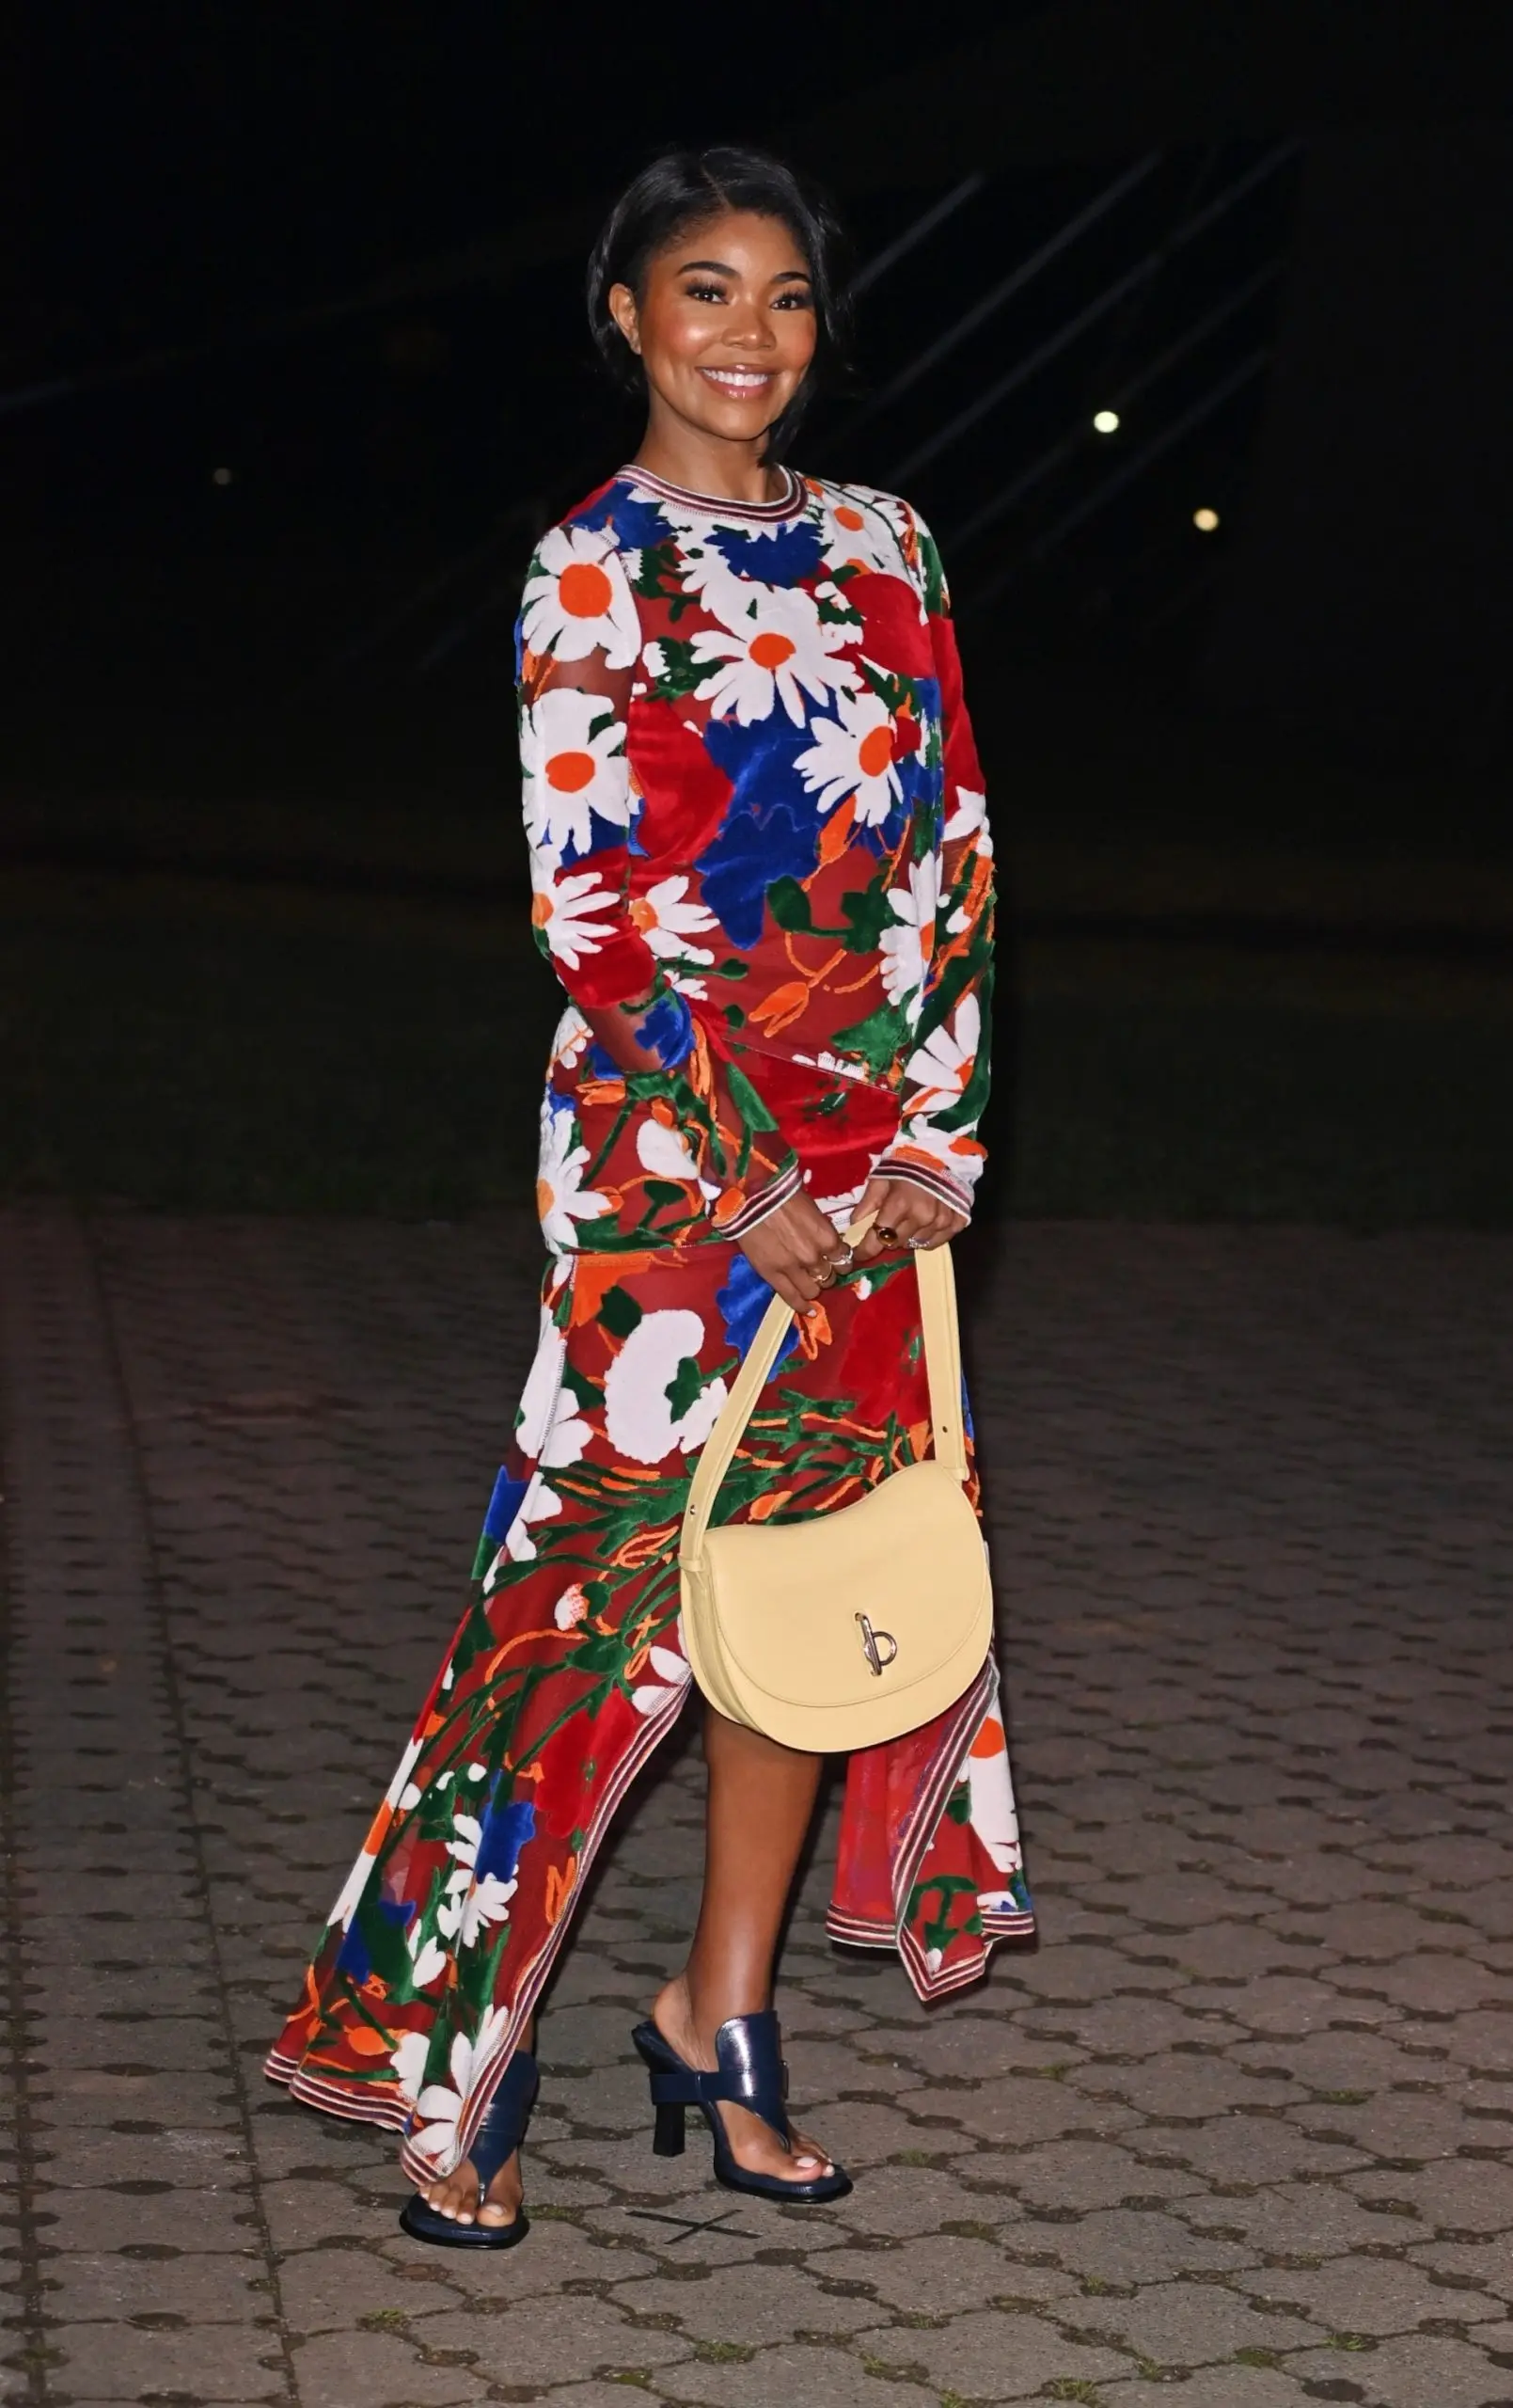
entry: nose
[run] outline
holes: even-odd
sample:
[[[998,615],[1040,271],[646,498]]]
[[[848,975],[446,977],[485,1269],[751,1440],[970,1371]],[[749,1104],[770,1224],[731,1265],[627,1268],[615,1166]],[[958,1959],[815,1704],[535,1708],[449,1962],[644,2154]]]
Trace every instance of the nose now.
[[[769,350],[776,344],[777,331],[769,311],[754,301],[741,305],[732,312],[724,330],[727,340],[748,350]]]

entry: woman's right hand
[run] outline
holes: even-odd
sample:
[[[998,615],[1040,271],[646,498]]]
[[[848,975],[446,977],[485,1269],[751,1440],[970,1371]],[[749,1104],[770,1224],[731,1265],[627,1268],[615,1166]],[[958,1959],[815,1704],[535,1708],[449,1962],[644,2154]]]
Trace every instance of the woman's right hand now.
[[[843,1250],[840,1232],[802,1189],[798,1191],[737,1242],[753,1268],[796,1313],[805,1314],[829,1280],[831,1266]]]

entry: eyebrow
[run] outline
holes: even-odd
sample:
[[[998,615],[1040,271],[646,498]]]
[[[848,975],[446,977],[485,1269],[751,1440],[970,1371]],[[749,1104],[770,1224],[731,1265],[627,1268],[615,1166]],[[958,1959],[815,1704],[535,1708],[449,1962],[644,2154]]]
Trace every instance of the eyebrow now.
[[[729,263],[711,259],[698,259],[682,261],[677,272],[681,274],[700,270],[717,273],[733,277],[740,272]],[[779,272],[771,280],[775,282],[813,281],[809,269],[796,269]]]

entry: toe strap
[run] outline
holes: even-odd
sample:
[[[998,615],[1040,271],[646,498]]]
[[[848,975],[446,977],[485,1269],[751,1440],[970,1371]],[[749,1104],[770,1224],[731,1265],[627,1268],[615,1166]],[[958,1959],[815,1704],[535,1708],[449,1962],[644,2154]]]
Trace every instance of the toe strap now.
[[[701,2085],[711,2085],[705,2095],[710,2100],[740,2105],[762,2117],[786,2143],[792,2138],[785,2108],[786,2070],[781,2059],[779,2022],[775,2011],[769,2010],[727,2020],[715,2036],[718,2073],[700,2076]]]
[[[532,2054],[517,2049],[504,2071],[466,2152],[477,2173],[481,2201],[495,2177],[523,2142],[539,2084],[539,2068]]]

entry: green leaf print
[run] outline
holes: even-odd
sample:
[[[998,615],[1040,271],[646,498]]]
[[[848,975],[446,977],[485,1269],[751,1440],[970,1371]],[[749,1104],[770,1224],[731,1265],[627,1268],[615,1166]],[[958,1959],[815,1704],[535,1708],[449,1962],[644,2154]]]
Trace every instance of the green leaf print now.
[[[949,595],[939,554],[933,537],[916,519],[916,530],[919,539],[921,566],[923,573],[924,595],[927,610],[935,616],[948,615],[950,610]]]
[[[412,1965],[402,1926],[380,1911],[381,1884],[370,1876],[369,1887],[353,1919],[372,1970],[392,1992],[409,1993]]]
[[[858,953],[877,952],[882,929],[894,922],[889,899],[888,880],[885,875],[864,890],[850,893],[842,897],[842,909],[849,926],[843,938],[847,950]]]
[[[675,549],[670,542],[641,548],[636,573],[631,581],[635,591],[649,599],[670,598],[673,595],[683,596]]]
[[[868,686],[894,716],[906,711],[910,716],[920,717],[918,682],[908,676],[885,671],[864,658],[859,665]]]
[[[663,665],[648,689],[651,698],[667,701],[679,699],[692,692],[708,673],[708,666],[695,661],[693,642],[669,636],[660,638],[655,648]]]
[[[674,1422],[681,1422],[696,1402],[706,1384],[696,1355],[687,1355],[681,1360],[664,1391]]]
[[[788,931],[807,932],[813,927],[810,900],[801,885],[790,875],[776,880],[767,892],[768,906],[778,926]]]
[[[860,1057],[873,1069],[881,1073],[891,1067],[902,1050],[905,1033],[903,1012],[896,1006],[884,1005],[859,1022],[835,1032],[829,1041],[829,1049],[837,1054]]]
[[[922,1935],[925,1947],[944,1950],[954,1937],[962,1932],[981,1934],[981,1915],[975,1905],[976,1888],[975,1880],[964,1875],[941,1874],[915,1886],[907,1902],[906,1920],[913,1923],[932,1895],[938,1900],[938,1911],[923,1926]],[[972,1913],[954,1923],[952,1917],[952,1903],[965,1894],[969,1894],[974,1901]]]
[[[838,595],[815,594],[817,615],[822,623],[859,626],[864,624],[861,613],[843,601]],[[846,579],[846,572],[843,570],[833,580],[838,585]]]
[[[638,1325],[642,1318],[642,1308],[625,1288],[615,1287],[607,1291],[600,1305],[598,1318],[612,1336],[624,1340]]]
[[[970,1798],[969,1784],[963,1780],[953,1791],[947,1802],[945,1811],[950,1819],[960,1826],[969,1822],[970,1814]]]
[[[760,1133],[769,1133],[777,1129],[778,1123],[744,1072],[733,1062],[726,1065],[726,1081],[731,1099],[749,1131]]]

